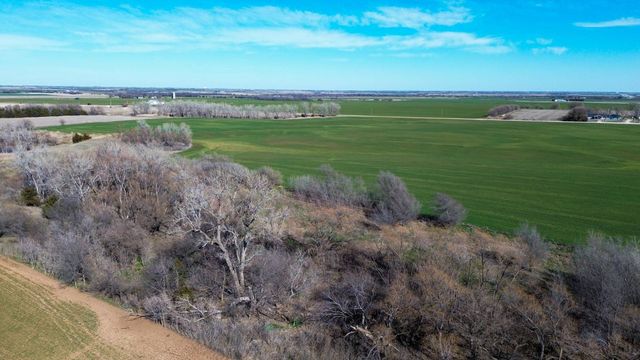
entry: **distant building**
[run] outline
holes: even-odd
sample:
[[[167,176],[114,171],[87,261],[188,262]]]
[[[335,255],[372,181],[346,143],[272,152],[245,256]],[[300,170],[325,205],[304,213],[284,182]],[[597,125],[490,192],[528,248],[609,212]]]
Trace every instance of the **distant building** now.
[[[552,100],[555,102],[567,102],[567,100],[565,99],[564,99],[557,98]]]
[[[172,99],[175,100],[176,98],[176,92],[172,92]]]

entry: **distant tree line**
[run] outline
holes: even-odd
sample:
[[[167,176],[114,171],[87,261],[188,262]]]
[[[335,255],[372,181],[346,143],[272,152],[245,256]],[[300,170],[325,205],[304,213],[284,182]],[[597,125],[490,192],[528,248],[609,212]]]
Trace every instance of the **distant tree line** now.
[[[178,101],[164,104],[158,107],[158,114],[164,116],[187,117],[212,118],[233,118],[256,119],[284,119],[300,117],[317,116],[334,116],[338,114],[340,110],[340,105],[336,103],[330,102],[287,104],[259,106],[255,105],[233,105],[221,103],[210,103]],[[141,108],[135,111],[150,110]]]
[[[60,116],[73,115],[86,115],[90,114],[78,105],[59,104],[57,105],[11,105],[0,107],[0,118],[12,118],[35,117]]]

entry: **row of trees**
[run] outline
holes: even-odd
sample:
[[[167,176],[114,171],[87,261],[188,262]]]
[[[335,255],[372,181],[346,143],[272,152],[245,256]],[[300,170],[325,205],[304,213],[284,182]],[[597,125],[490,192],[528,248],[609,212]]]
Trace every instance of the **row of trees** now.
[[[213,103],[193,102],[178,101],[171,102],[158,106],[158,114],[165,116],[188,117],[215,118],[235,118],[258,119],[284,119],[311,116],[334,116],[338,114],[340,110],[340,105],[332,102],[326,102],[272,105],[259,106],[255,105],[233,105],[221,103]],[[135,112],[150,111],[150,109],[138,108]]]
[[[77,105],[72,105],[61,104],[57,105],[12,105],[0,107],[0,118],[12,118],[35,117],[59,116],[72,115],[89,115],[87,111],[83,110],[81,106]]]

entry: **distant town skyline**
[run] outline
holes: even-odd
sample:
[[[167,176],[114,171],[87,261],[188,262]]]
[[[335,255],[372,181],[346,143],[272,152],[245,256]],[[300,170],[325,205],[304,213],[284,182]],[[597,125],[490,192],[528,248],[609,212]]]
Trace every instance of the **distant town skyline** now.
[[[610,2],[602,0],[572,1],[481,1],[477,0],[340,2],[284,1],[271,3],[251,1],[183,1],[180,6],[162,1],[140,1],[130,4],[101,1],[37,2],[0,0],[0,52],[0,83],[18,85],[118,86],[325,90],[556,91],[640,92],[640,5],[635,1]]]

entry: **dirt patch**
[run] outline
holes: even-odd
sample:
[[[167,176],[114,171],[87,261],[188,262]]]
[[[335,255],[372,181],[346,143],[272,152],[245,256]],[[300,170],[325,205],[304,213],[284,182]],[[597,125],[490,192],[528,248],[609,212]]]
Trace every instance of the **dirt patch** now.
[[[537,109],[522,109],[511,112],[504,117],[506,118],[518,120],[526,120],[549,121],[555,121],[562,120],[563,117],[568,114],[569,110],[559,110]]]
[[[51,295],[57,299],[74,303],[86,307],[95,313],[98,321],[98,335],[102,341],[120,353],[127,354],[127,358],[138,359],[224,359],[226,358],[203,346],[172,331],[146,319],[133,316],[122,309],[95,298],[72,287],[68,287],[53,279],[25,265],[4,257],[0,256],[0,266],[5,272],[17,275],[49,290]]]

